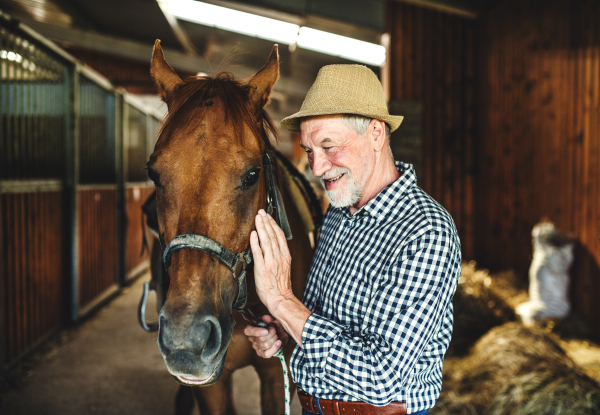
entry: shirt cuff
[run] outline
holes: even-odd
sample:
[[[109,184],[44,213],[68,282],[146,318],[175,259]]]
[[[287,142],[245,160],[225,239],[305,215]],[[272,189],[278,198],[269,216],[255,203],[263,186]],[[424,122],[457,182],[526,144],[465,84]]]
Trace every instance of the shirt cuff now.
[[[325,369],[328,355],[334,344],[335,339],[339,337],[346,327],[316,314],[312,313],[305,324],[302,333],[302,346],[304,353],[304,363],[307,370],[313,377],[322,378],[326,373]]]

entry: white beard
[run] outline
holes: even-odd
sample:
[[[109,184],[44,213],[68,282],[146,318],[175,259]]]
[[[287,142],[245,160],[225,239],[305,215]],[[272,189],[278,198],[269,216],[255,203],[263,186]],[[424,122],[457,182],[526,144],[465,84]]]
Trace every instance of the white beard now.
[[[364,190],[355,180],[350,173],[349,169],[341,167],[337,167],[328,171],[327,173],[319,177],[321,183],[325,189],[329,201],[332,206],[338,208],[347,207],[356,204],[360,199]],[[346,173],[347,183],[345,186],[340,186],[336,189],[331,190],[327,190],[325,182],[325,179],[330,179]]]

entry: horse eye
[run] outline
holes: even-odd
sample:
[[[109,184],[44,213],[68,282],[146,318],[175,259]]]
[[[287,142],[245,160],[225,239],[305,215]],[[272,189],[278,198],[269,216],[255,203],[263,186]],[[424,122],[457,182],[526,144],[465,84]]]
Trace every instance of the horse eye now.
[[[161,187],[160,182],[160,176],[156,171],[152,169],[148,169],[148,176],[151,181],[154,182],[156,188],[160,188]]]
[[[260,170],[260,168],[256,168],[252,170],[248,173],[248,174],[243,181],[242,186],[243,184],[243,188],[249,188],[253,186],[258,181]]]

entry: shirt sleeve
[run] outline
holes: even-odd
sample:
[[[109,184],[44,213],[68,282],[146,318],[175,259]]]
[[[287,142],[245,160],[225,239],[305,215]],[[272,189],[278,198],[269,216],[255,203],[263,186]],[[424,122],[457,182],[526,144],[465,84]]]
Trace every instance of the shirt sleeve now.
[[[302,335],[305,367],[310,376],[314,376],[332,385],[337,389],[362,401],[379,406],[385,405],[392,401],[411,375],[422,353],[437,331],[441,330],[444,316],[451,307],[451,301],[457,285],[461,263],[460,245],[456,236],[430,231],[404,246],[386,274],[375,285],[360,331],[353,332],[351,328],[313,313],[305,324]]]

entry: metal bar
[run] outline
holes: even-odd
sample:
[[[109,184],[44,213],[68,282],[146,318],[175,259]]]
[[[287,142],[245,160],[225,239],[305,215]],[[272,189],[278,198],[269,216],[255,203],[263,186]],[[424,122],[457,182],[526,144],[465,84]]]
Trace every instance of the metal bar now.
[[[159,120],[163,118],[163,113],[147,105],[137,97],[133,95],[128,94],[124,94],[125,102],[129,104],[136,109],[146,114],[150,114]]]
[[[0,193],[15,193],[30,192],[50,190],[59,190],[63,188],[63,182],[55,179],[41,180],[4,180],[0,181]]]
[[[117,231],[116,229],[117,239],[116,243],[117,255],[117,266],[116,273],[119,286],[124,286],[126,278],[126,259],[125,255],[126,243],[126,219],[125,178],[124,143],[125,123],[125,106],[123,94],[115,92],[115,121],[114,125],[115,129],[115,173],[117,189],[116,206],[115,206],[117,217],[116,223]]]
[[[65,72],[65,84],[68,91],[67,96],[65,120],[66,125],[65,134],[65,184],[64,188],[65,200],[65,221],[66,255],[67,279],[65,287],[68,301],[66,303],[66,313],[69,321],[75,321],[79,318],[78,295],[78,227],[77,191],[78,171],[79,105],[79,75],[75,65],[71,65]]]
[[[63,59],[75,64],[77,60],[54,43],[18,20],[11,17],[7,14],[0,11],[0,22],[12,32],[32,39]]]
[[[164,16],[176,37],[181,45],[187,53],[191,55],[198,56],[198,52],[187,34],[181,27],[178,23],[176,18],[171,12],[168,2],[161,0],[157,0],[157,4],[158,4]]]
[[[115,88],[108,79],[101,75],[97,72],[90,68],[79,63],[78,62],[77,67],[79,72],[88,78],[96,84],[101,87],[108,91],[113,91]]]

